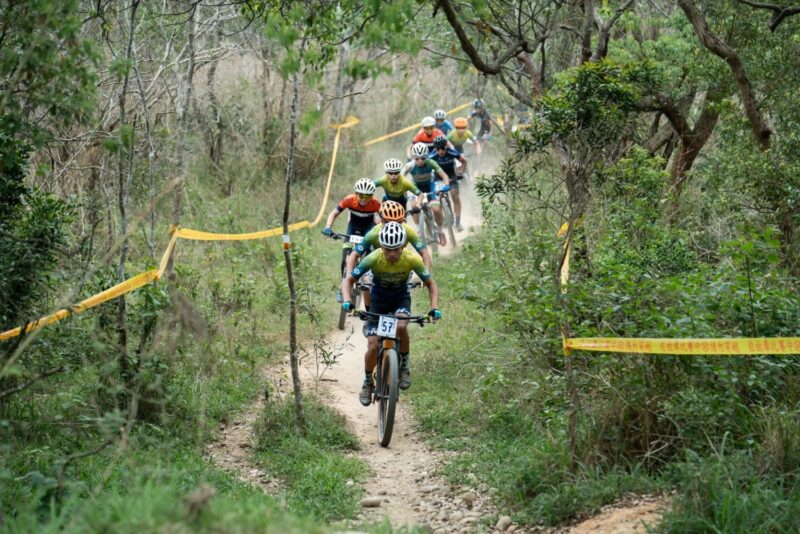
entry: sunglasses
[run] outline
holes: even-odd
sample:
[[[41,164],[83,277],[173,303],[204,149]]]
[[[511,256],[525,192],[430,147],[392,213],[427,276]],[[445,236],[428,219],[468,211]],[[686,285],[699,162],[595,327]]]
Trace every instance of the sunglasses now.
[[[357,195],[359,199],[366,200],[370,199],[374,195],[368,194],[364,194],[358,193]]]
[[[394,176],[396,176],[400,174],[400,172],[387,172],[387,175]]]
[[[422,162],[426,161],[427,158],[423,157],[414,157],[415,161],[424,161]]]

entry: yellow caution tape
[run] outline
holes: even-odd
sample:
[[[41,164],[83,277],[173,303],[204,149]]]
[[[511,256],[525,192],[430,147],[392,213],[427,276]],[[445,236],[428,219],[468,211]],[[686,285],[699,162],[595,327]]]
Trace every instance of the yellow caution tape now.
[[[267,230],[255,232],[231,234],[225,233],[216,233],[180,228],[176,229],[176,233],[179,238],[191,240],[208,241],[239,241],[263,239],[276,236],[281,235],[283,231],[282,227],[278,227]],[[289,231],[295,231],[309,226],[309,221],[303,221],[289,225]]]
[[[75,305],[73,309],[62,309],[54,313],[27,324],[24,331],[27,333],[62,320],[66,318],[70,315],[80,313],[94,307],[151,283],[157,279],[158,272],[155,270],[150,270],[139,274],[125,281],[88,298]],[[21,326],[17,328],[0,333],[0,342],[20,335],[23,330]]]
[[[414,130],[419,128],[419,124],[415,124],[396,131],[371,140],[364,143],[363,147],[367,147]],[[445,112],[448,114],[452,114],[467,108],[471,106],[471,103],[465,103]]]
[[[784,338],[718,338],[676,339],[654,338],[570,338],[563,341],[565,351],[573,350],[653,354],[690,355],[783,355],[800,354],[800,337],[788,337]]]
[[[167,267],[169,259],[174,251],[177,239],[208,241],[237,241],[262,239],[284,234],[282,227],[256,232],[233,234],[208,232],[178,227],[172,228],[170,240],[157,269],[144,272],[84,300],[70,309],[63,309],[32,322],[24,326],[24,332],[27,333],[64,319],[73,314],[80,313],[161,279]],[[316,226],[322,219],[329,197],[339,144],[342,129],[357,125],[360,119],[349,115],[344,123],[331,126],[336,129],[333,151],[324,196],[319,212],[313,222],[306,220],[288,225],[289,232]],[[19,327],[0,333],[0,342],[23,334],[23,327]]]

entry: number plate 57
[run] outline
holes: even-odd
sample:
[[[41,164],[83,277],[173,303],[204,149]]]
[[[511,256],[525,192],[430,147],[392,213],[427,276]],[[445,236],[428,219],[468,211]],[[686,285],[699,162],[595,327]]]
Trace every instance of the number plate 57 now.
[[[393,317],[385,316],[381,316],[379,320],[378,327],[378,335],[382,337],[392,338],[396,338],[397,324],[397,319]]]

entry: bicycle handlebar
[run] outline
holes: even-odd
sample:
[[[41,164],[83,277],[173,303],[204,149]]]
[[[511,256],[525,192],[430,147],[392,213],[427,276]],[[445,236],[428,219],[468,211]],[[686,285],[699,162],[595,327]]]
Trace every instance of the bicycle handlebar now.
[[[396,317],[399,320],[404,320],[424,326],[425,323],[432,323],[433,321],[427,316],[417,316],[397,317],[394,313],[384,314],[379,314],[366,311],[359,311],[356,316],[362,320],[362,321],[366,321],[372,318],[379,318],[382,316]]]

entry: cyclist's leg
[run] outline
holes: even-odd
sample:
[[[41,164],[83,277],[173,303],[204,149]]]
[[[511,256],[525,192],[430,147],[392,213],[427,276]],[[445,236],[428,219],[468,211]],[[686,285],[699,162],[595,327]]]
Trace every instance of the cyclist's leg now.
[[[363,406],[370,406],[375,385],[372,375],[377,364],[377,356],[379,340],[377,334],[377,321],[371,319],[364,324],[363,332],[367,340],[367,348],[364,358],[364,368],[365,372],[361,390],[359,394],[359,400]],[[372,307],[370,306],[370,312]]]
[[[410,343],[410,339],[408,329],[408,321],[398,321],[398,336],[400,339],[400,377],[399,384],[400,388],[404,390],[409,388],[411,384],[409,361]],[[398,303],[399,305],[394,312],[397,317],[409,317],[411,308],[411,298],[408,296]]]

